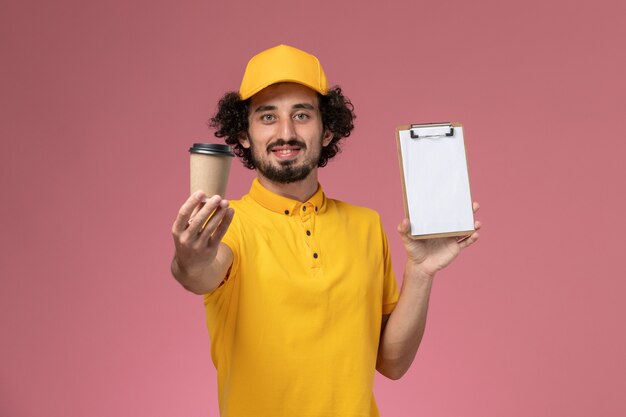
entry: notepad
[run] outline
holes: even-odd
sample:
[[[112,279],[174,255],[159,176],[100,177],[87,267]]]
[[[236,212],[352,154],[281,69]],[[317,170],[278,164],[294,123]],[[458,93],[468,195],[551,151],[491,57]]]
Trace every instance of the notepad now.
[[[474,221],[468,171],[467,167],[463,128],[460,123],[432,123],[400,126],[396,130],[406,213],[411,223],[411,234],[417,238],[426,238],[470,235],[474,230]]]

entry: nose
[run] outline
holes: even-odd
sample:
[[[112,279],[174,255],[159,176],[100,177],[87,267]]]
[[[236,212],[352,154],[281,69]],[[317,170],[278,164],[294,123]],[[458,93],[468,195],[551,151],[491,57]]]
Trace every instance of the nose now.
[[[280,135],[282,139],[286,140],[295,139],[296,137],[295,125],[293,120],[291,117],[281,118],[280,125]]]

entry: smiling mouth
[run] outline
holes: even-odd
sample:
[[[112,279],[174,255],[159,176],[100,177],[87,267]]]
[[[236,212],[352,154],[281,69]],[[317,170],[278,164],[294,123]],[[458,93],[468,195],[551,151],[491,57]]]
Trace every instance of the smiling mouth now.
[[[287,160],[295,158],[299,153],[302,149],[306,147],[304,144],[299,141],[294,140],[287,142],[280,140],[275,143],[269,146],[268,149],[274,156],[281,160]]]
[[[300,147],[286,146],[278,146],[273,148],[271,152],[278,158],[281,159],[290,159],[294,158],[298,154],[301,149]]]

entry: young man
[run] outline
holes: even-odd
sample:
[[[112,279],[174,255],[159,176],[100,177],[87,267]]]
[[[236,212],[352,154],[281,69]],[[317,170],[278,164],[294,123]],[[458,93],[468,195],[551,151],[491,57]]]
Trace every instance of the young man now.
[[[412,240],[407,218],[397,227],[407,253],[402,291],[398,293],[385,234],[378,215],[374,211],[327,198],[317,180],[317,170],[338,152],[338,142],[349,135],[353,127],[352,105],[338,87],[328,89],[326,77],[316,57],[283,44],[254,56],[248,64],[239,93],[227,93],[220,102],[218,111],[212,121],[217,137],[224,137],[247,167],[258,171],[249,193],[240,200],[229,202],[219,197],[194,193],[182,206],[172,228],[176,250],[171,273],[187,290],[204,295],[213,361],[217,370],[221,417],[302,416],[379,416],[372,390],[375,369],[389,378],[399,379],[411,365],[424,332],[429,295],[435,273],[450,263],[462,249],[478,240],[477,232],[460,242],[455,239]],[[204,229],[201,225],[215,212]]]

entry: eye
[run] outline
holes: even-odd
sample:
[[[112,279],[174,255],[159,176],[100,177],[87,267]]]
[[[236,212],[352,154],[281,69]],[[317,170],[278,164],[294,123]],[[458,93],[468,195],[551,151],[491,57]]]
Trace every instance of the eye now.
[[[274,121],[274,116],[271,114],[264,114],[259,118],[264,122],[270,122]]]
[[[304,113],[298,113],[293,116],[296,119],[302,121],[307,120],[311,117],[308,114]]]

